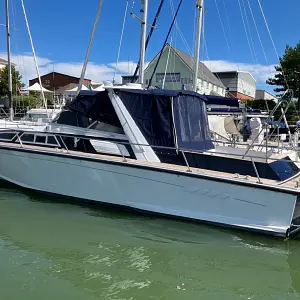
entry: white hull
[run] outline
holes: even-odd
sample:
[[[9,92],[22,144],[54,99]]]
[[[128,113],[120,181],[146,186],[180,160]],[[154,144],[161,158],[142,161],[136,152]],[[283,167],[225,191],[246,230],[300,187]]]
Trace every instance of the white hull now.
[[[89,160],[83,157],[47,150],[44,154],[40,152],[10,149],[3,147],[0,151],[0,177],[3,179],[23,187],[39,191],[123,206],[146,211],[180,217],[222,224],[248,230],[256,230],[275,235],[285,236],[291,224],[297,196],[286,192],[280,192],[247,185],[230,183],[209,177],[205,178],[183,171],[168,171],[160,166],[144,168],[142,162],[133,163],[110,160]]]

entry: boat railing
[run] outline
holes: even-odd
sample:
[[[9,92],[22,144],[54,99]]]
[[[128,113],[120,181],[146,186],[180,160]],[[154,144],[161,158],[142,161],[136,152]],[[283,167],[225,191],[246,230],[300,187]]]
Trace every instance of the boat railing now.
[[[50,147],[58,149],[64,149],[69,154],[74,154],[74,150],[68,148],[63,138],[72,138],[78,142],[80,140],[94,140],[112,142],[118,145],[123,145],[145,147],[149,147],[153,149],[176,151],[177,153],[181,153],[187,168],[186,172],[192,172],[196,169],[201,172],[205,173],[205,169],[199,168],[192,168],[189,164],[186,155],[191,153],[211,155],[222,155],[227,154],[228,156],[250,161],[252,165],[257,178],[257,183],[262,183],[259,173],[257,169],[256,162],[262,161],[266,158],[263,156],[250,155],[249,151],[246,155],[243,153],[226,153],[218,151],[214,151],[194,150],[177,147],[161,146],[137,143],[133,143],[128,141],[111,139],[106,137],[105,138],[101,137],[83,136],[71,134],[51,132],[24,131],[16,129],[4,130],[0,133],[0,142],[11,142],[16,141],[23,149],[30,145]],[[299,163],[300,160],[294,160],[291,158],[286,158],[281,156],[281,158],[268,156],[268,161],[278,161]],[[120,150],[120,155],[124,162],[128,162],[126,156]],[[247,175],[233,174],[235,175],[247,178]],[[29,136],[33,136],[32,140],[28,139]],[[25,135],[27,138],[23,139]],[[49,137],[50,137],[52,142],[51,143]],[[277,183],[281,184],[282,182]]]
[[[250,151],[255,149],[256,148],[258,149],[255,151],[268,151],[266,150],[276,153],[281,153],[286,150],[295,150],[298,148],[297,147],[293,145],[281,144],[278,143],[273,145],[268,143],[263,144],[259,143],[254,143],[251,148]],[[245,142],[245,143],[234,141],[236,142],[232,141],[216,140],[214,139],[211,141],[215,143],[215,145],[228,146],[241,149],[242,148],[237,146],[249,147],[249,144]]]

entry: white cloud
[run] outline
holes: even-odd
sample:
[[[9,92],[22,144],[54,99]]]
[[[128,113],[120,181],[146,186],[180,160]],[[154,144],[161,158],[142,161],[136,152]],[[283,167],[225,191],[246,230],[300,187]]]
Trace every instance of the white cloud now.
[[[137,63],[132,61],[127,62],[123,61],[125,62],[119,62],[117,66],[117,70],[122,73],[133,74],[137,66]],[[110,63],[109,66],[113,68],[116,68],[116,63]],[[149,63],[150,62],[145,62],[144,69],[146,69]]]
[[[210,61],[203,61],[206,66],[213,72],[228,71],[246,71],[250,72],[257,82],[257,85],[260,85],[265,84],[266,80],[270,77],[273,77],[275,73],[274,65],[251,64],[245,63],[236,63],[228,61],[220,60],[212,60]]]
[[[47,58],[43,57],[37,57],[37,61],[39,66],[39,71],[41,75],[43,75],[53,71],[66,74],[73,76],[80,77],[83,64],[83,62],[55,62]],[[21,55],[12,55],[12,60],[16,65],[17,70],[21,73],[23,82],[28,85],[29,80],[37,77],[37,73],[32,55],[26,53]],[[112,80],[115,72],[115,63],[101,64],[97,64],[93,62],[89,62],[86,71],[85,78],[87,78],[95,81]],[[122,75],[130,74],[134,71],[137,64],[132,61],[127,62],[121,61],[118,65],[116,75],[116,82],[120,84]],[[6,57],[6,53],[0,53],[0,57]]]
[[[209,61],[203,61],[208,68],[213,72],[220,71],[230,71],[234,70],[243,71],[247,71],[251,73],[257,81],[257,85],[264,85],[267,78],[274,75],[274,66],[272,65],[253,64],[243,63],[235,63],[230,61],[218,60],[213,60]],[[43,75],[53,71],[70,75],[80,77],[82,68],[83,62],[57,62],[45,57],[37,57],[37,62],[38,60],[40,74]],[[23,82],[28,85],[29,80],[37,77],[34,61],[32,55],[29,53],[25,53],[21,55],[12,55],[12,60],[16,65],[23,78]],[[112,80],[114,75],[116,63],[100,64],[89,62],[86,73],[86,78],[96,81]],[[133,74],[136,67],[137,63],[133,61],[120,61],[117,67],[116,78],[116,82],[120,84],[122,75]],[[6,58],[6,53],[0,53],[0,57]],[[145,62],[145,68],[149,63],[150,62]]]
[[[119,62],[117,66],[117,70],[120,72],[129,74],[133,74],[136,68],[137,65],[138,64],[132,61],[127,62],[123,61],[125,62]],[[109,66],[113,68],[116,68],[116,63],[110,63]]]

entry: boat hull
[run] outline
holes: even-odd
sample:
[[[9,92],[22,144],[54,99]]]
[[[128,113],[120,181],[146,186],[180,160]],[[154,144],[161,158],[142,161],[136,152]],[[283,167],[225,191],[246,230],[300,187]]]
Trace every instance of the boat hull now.
[[[233,182],[192,174],[188,172],[171,170],[159,167],[146,167],[140,164],[102,159],[92,159],[87,157],[58,152],[42,151],[30,151],[25,148],[11,149],[0,147],[0,178],[25,188],[48,193],[126,207],[149,212],[202,221],[253,231],[252,230],[285,237],[290,229],[297,198],[297,194],[284,191],[280,192],[260,186],[247,185],[247,183]]]

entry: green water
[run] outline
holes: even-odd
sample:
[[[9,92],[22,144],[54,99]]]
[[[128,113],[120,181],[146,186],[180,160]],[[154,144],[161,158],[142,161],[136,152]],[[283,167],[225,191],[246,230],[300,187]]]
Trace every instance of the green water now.
[[[82,299],[86,300],[101,299],[119,300],[128,299],[231,299],[300,299],[300,240],[286,241],[203,225],[165,219],[156,217],[105,209],[93,206],[83,206],[60,202],[50,197],[27,192],[2,184],[0,188],[0,300]]]

